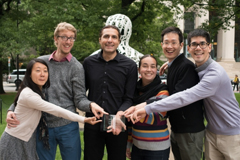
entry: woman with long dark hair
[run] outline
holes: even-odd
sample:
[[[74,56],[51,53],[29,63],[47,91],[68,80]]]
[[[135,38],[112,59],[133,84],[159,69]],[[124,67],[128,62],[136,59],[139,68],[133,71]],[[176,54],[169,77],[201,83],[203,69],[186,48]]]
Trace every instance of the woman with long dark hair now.
[[[38,160],[36,149],[36,135],[35,131],[37,127],[42,116],[42,111],[73,121],[84,123],[96,124],[101,121],[96,121],[96,117],[86,118],[67,110],[46,101],[45,102],[46,96],[42,91],[50,86],[49,75],[49,69],[45,61],[38,59],[33,59],[28,63],[26,72],[23,81],[14,101],[16,107],[14,112],[16,116],[20,123],[17,127],[13,128],[8,128],[6,127],[0,141],[0,160]],[[44,141],[47,140],[46,131],[47,127],[45,126],[42,131],[41,138],[45,137]]]

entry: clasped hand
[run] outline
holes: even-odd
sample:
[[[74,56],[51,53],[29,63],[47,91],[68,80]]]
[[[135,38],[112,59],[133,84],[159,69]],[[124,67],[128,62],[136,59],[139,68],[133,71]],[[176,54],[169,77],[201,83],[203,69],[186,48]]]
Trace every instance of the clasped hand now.
[[[128,119],[129,122],[131,120],[133,124],[134,124],[141,120],[141,119],[146,117],[146,112],[144,108],[146,106],[146,102],[142,102],[144,103],[141,103],[135,106],[133,106],[128,109],[124,112],[124,116]]]

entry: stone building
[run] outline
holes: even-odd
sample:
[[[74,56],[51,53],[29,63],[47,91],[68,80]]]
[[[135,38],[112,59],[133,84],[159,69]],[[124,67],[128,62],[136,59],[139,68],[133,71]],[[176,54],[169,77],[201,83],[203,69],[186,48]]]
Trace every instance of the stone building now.
[[[226,71],[231,79],[233,79],[235,75],[236,74],[240,75],[240,30],[235,30],[235,27],[233,28],[228,29],[230,30],[219,30],[217,36],[215,37],[211,37],[213,38],[211,55],[213,59],[217,61],[221,66],[223,66]],[[199,27],[202,23],[207,22],[205,21],[212,17],[211,16],[208,11],[199,9],[197,10],[188,10],[188,12],[185,12],[185,10],[183,6],[179,6],[182,10],[182,14],[188,14],[192,16],[193,20],[183,19],[179,18],[179,17],[183,17],[183,15],[175,15],[175,17],[177,16],[178,18],[175,19],[179,19],[177,23],[179,28],[181,29],[183,33],[188,33],[194,29]],[[185,46],[182,51],[189,59],[191,59],[190,54],[187,52],[186,45]],[[236,24],[240,24],[240,20],[236,19],[235,21],[231,20],[230,22],[233,27]],[[202,17],[198,16],[195,15],[200,14],[201,16]],[[185,40],[185,45],[186,43],[187,45],[187,40]]]

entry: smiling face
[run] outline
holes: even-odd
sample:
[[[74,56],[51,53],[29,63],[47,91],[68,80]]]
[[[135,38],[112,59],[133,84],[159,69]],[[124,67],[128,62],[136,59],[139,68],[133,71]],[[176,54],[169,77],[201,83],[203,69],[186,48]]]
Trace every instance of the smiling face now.
[[[208,59],[209,58],[209,54],[211,51],[211,44],[209,44],[206,48],[202,49],[199,45],[194,49],[193,49],[188,45],[187,47],[188,51],[191,55],[195,62],[195,63],[198,67],[205,63]],[[195,43],[199,44],[204,42],[207,43],[206,39],[204,37],[198,36],[196,37],[192,37],[191,39],[191,43]]]
[[[154,79],[156,77],[157,71],[157,63],[155,59],[151,57],[145,57],[145,58],[141,60],[141,66],[140,64],[139,72],[141,75],[143,86],[144,86],[151,83]]]
[[[183,46],[183,43],[180,43],[179,40],[179,35],[177,33],[173,33],[171,32],[166,34],[165,34],[163,38],[163,42],[161,44],[163,51],[164,54],[170,63],[172,61],[180,54],[180,52]]]
[[[62,36],[71,37],[75,38],[75,33],[73,31],[67,30],[66,29],[61,31],[57,34],[59,35],[54,37],[55,43],[57,46],[57,52],[61,54],[66,55],[69,53],[70,53],[71,50],[74,44],[74,41],[70,41],[70,39],[69,39],[65,41],[61,39],[63,38],[57,36]]]
[[[47,82],[48,78],[48,71],[47,66],[44,65],[44,64],[37,62],[33,65],[33,67],[31,73],[31,78],[33,82],[39,86],[39,88],[43,88],[41,87]]]
[[[106,28],[102,30],[102,34],[100,38],[99,37],[99,42],[101,46],[102,51],[103,49],[103,54],[115,54],[118,47],[120,43],[120,40],[118,35],[118,31],[116,29],[112,28]]]

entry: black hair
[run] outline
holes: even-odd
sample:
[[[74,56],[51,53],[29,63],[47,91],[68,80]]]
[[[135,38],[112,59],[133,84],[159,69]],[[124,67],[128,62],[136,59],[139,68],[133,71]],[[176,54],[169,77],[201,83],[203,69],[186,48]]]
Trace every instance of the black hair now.
[[[170,26],[172,27],[168,27],[163,30],[161,34],[161,42],[163,42],[164,36],[166,34],[170,33],[174,33],[178,34],[179,38],[180,45],[183,41],[183,35],[180,29],[176,27]]]
[[[44,60],[40,59],[37,58],[32,60],[28,63],[26,73],[25,71],[25,76],[20,86],[20,88],[15,98],[14,103],[16,107],[17,103],[17,102],[20,94],[24,88],[28,87],[32,89],[32,90],[38,94],[43,98],[44,98],[43,94],[38,85],[32,81],[31,76],[32,69],[34,64],[37,63],[37,62],[42,64],[46,66],[49,73],[49,68],[47,64]],[[47,82],[43,85],[42,89],[50,87],[50,84],[49,75],[48,78]]]
[[[204,37],[206,39],[207,43],[211,43],[210,40],[211,40],[210,37],[209,33],[206,31],[202,29],[196,29],[192,31],[188,34],[187,40],[188,38],[188,45],[192,44],[191,43],[191,38],[194,37],[199,37],[197,36]]]
[[[156,62],[156,68],[157,66],[157,61],[155,57],[149,54],[147,54],[143,56],[140,58],[139,65],[139,69],[141,67],[141,63],[144,58],[149,57],[153,58]]]
[[[106,25],[108,26],[104,26],[100,31],[99,34],[99,38],[101,38],[103,30],[108,28],[112,28],[117,30],[118,32],[119,39],[120,41],[121,34],[119,30],[116,26],[112,25]]]

